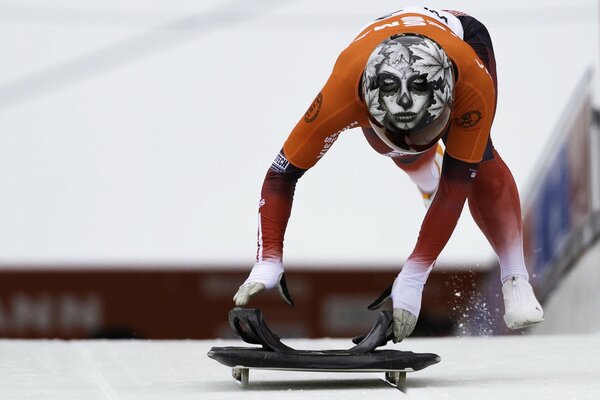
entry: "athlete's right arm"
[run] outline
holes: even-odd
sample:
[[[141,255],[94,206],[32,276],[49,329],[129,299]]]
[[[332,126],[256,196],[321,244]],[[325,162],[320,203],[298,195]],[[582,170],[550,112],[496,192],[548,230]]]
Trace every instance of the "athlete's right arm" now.
[[[233,300],[237,306],[245,306],[253,296],[267,289],[278,288],[283,298],[289,305],[293,307],[293,302],[288,292],[283,275],[283,245],[284,235],[291,212],[296,183],[306,170],[301,169],[294,166],[286,160],[282,150],[278,155],[267,173],[262,186],[258,217],[259,215],[257,246],[258,244],[256,262],[248,278],[240,287]]]
[[[263,183],[259,208],[258,246],[256,262],[248,278],[240,288],[234,297],[235,306],[245,306],[252,297],[266,289],[279,288],[282,294],[286,293],[283,277],[283,244],[285,232],[291,212],[296,183],[303,173],[316,164],[334,143],[340,133],[359,124],[356,118],[359,112],[353,87],[335,71],[340,66],[336,65],[336,68],[323,88],[289,136],[282,149],[269,169]],[[290,297],[283,295],[284,299],[291,305]]]

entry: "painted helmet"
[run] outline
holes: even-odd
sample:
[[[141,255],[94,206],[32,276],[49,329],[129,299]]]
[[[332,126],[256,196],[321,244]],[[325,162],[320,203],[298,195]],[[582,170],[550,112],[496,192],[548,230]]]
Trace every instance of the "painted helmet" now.
[[[369,111],[371,126],[383,142],[394,150],[407,154],[415,154],[423,152],[435,145],[445,131],[450,118],[454,89],[454,80],[451,62],[446,53],[436,42],[424,36],[415,34],[401,34],[392,36],[379,44],[370,55],[363,74],[362,85],[362,92]]]

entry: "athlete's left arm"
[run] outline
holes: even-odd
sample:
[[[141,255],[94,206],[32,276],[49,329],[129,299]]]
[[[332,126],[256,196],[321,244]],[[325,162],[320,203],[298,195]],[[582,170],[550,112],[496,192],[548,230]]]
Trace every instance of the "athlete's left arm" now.
[[[409,262],[421,265],[426,269],[434,263],[451,236],[454,230],[472,186],[472,182],[476,175],[479,163],[468,163],[457,159],[446,153],[444,157],[442,172],[438,192],[427,213],[422,224],[417,243],[414,250],[408,259]]]

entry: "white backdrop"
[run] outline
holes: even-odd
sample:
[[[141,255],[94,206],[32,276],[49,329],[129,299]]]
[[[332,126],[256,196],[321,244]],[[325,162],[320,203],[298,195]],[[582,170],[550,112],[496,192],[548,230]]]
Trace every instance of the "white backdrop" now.
[[[255,251],[256,213],[263,176],[290,131],[324,83],[338,54],[368,20],[402,7],[404,3],[380,0],[228,1],[94,1],[0,0],[0,155],[0,263],[113,262],[252,263]],[[464,10],[487,24],[494,41],[499,74],[499,103],[492,135],[497,148],[513,172],[523,195],[548,138],[577,81],[589,65],[598,66],[598,6],[595,0],[572,1],[568,8],[560,1],[512,0],[494,4],[477,1],[429,1],[426,6]],[[284,254],[288,263],[400,264],[413,247],[424,212],[418,191],[392,162],[370,150],[359,130],[346,131],[320,163],[299,181]],[[493,253],[466,210],[440,261],[486,263]]]

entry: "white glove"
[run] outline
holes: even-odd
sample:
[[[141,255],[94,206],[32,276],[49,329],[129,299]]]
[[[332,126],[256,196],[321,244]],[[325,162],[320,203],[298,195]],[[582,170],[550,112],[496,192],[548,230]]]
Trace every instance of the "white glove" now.
[[[412,333],[416,325],[421,306],[422,292],[427,278],[433,267],[433,263],[427,268],[408,261],[398,275],[391,290],[391,295],[393,303],[393,315],[394,343],[399,342]]]
[[[278,261],[260,261],[255,264],[245,282],[239,288],[233,299],[236,306],[246,306],[251,298],[264,291],[277,287],[284,301],[293,308],[293,302],[287,288],[284,276],[283,264]]]
[[[433,268],[433,264],[426,268],[407,261],[401,272],[399,273],[392,286],[387,288],[368,308],[371,310],[377,309],[382,305],[391,297],[393,302],[393,329],[394,333],[393,338],[394,343],[400,342],[412,333],[416,325],[420,311],[423,288],[429,274]]]

